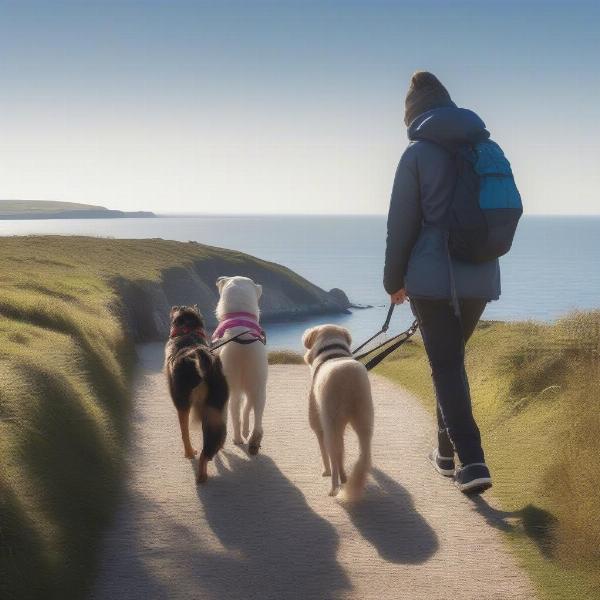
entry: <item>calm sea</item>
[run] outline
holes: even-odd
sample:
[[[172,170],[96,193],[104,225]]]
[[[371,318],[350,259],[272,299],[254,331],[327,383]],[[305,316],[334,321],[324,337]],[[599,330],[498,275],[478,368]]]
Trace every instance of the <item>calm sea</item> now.
[[[374,309],[356,310],[350,315],[325,318],[348,327],[357,342],[380,329],[387,309],[387,298],[381,284],[385,236],[385,216],[178,216],[147,219],[123,219],[0,221],[0,235],[47,234],[106,236],[120,238],[162,238],[183,241],[194,241],[239,250],[289,267],[323,288],[341,287],[355,303],[374,305]],[[502,260],[502,298],[488,306],[484,317],[503,320],[552,320],[574,309],[600,308],[600,217],[524,217],[511,253]],[[319,318],[297,323],[272,325],[268,327],[270,346],[300,349],[300,337],[306,327],[324,321]],[[411,320],[408,307],[402,306],[396,310],[392,329],[399,330]]]

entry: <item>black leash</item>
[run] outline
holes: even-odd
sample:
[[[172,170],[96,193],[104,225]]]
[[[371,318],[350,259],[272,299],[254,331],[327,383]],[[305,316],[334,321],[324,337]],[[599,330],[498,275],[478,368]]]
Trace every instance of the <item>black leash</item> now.
[[[264,334],[259,338],[255,338],[247,340],[239,339],[240,337],[249,333],[255,334],[251,329],[240,333],[216,345],[212,345],[204,336],[198,336],[205,342],[201,345],[206,348],[212,354],[214,351],[231,342],[235,342],[241,344],[250,344],[259,341],[265,345],[266,345],[266,334]],[[176,356],[184,352],[191,354],[196,351],[196,347],[185,347],[178,350],[175,355]]]
[[[366,346],[370,342],[382,333],[388,330],[395,304],[391,303],[387,317],[381,330],[358,347],[352,352],[353,356],[356,360],[360,360],[374,353],[383,348],[386,348],[365,363],[366,370],[371,370],[381,362],[389,355],[411,338],[416,332],[418,328],[418,321],[414,320],[410,327],[401,333],[386,341],[372,349],[357,355],[357,352]]]
[[[418,322],[415,320],[409,328],[400,334],[371,350],[355,357],[356,360],[360,360],[365,357],[373,353],[383,347],[387,346],[385,349],[364,364],[367,370],[371,370],[381,362],[389,355],[410,339],[416,332],[418,328]]]
[[[247,330],[236,335],[216,345],[212,345],[209,350],[212,352],[231,342],[235,342],[243,345],[254,343],[260,341],[264,345],[266,345],[266,334],[262,334],[264,335],[259,338],[247,339],[243,340],[238,338],[249,333],[254,334],[254,332],[250,330]]]

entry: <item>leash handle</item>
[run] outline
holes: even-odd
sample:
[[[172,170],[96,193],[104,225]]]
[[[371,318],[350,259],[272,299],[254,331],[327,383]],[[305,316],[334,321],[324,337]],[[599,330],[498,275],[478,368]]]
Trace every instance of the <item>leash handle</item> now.
[[[382,332],[386,332],[388,331],[391,320],[395,307],[395,303],[391,302],[389,307],[386,319],[383,325],[381,330]]]
[[[352,354],[354,355],[361,350],[382,333],[387,332],[392,316],[396,304],[391,303],[388,312],[386,319],[382,328],[374,335],[353,350],[352,349]]]

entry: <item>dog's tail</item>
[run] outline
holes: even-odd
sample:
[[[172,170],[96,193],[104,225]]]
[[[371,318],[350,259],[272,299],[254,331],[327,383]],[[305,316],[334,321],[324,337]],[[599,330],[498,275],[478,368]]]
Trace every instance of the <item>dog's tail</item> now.
[[[197,361],[197,369],[201,382],[205,384],[207,388],[207,395],[206,402],[211,406],[219,410],[223,409],[228,399],[229,392],[221,361],[218,356],[213,356],[207,349],[201,348],[197,348],[195,352]],[[203,407],[195,402],[193,407],[195,418],[201,419],[200,411]]]
[[[214,357],[207,349],[197,348],[196,353],[199,376],[206,387],[206,395],[201,403],[195,398],[192,408],[194,419],[202,421],[203,439],[203,449],[202,453],[207,460],[211,460],[223,446],[227,435],[227,423],[226,408],[229,392],[226,380],[219,357]]]
[[[372,418],[368,422],[362,423],[356,428],[359,442],[359,456],[350,474],[346,483],[338,495],[338,499],[343,502],[347,501],[351,502],[359,499],[362,495],[371,466]]]

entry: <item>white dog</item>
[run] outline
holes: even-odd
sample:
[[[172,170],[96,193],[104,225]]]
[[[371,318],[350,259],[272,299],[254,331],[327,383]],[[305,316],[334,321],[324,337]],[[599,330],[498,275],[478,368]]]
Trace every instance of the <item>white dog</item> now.
[[[309,400],[309,422],[318,439],[324,466],[323,476],[331,475],[332,483],[330,495],[334,496],[338,493],[341,483],[345,485],[340,497],[350,500],[358,498],[362,492],[371,464],[371,447],[374,414],[370,384],[366,367],[352,357],[350,347],[351,337],[347,329],[334,325],[323,325],[307,330],[303,336],[303,343],[306,348],[305,361],[310,365],[313,379]],[[344,467],[344,432],[348,422],[358,435],[360,454],[347,482]]]
[[[262,287],[247,277],[219,277],[216,282],[220,297],[216,310],[219,324],[213,336],[213,343],[219,343],[244,332],[248,332],[235,340],[224,345],[219,351],[230,394],[229,399],[233,430],[234,444],[242,444],[250,433],[250,410],[254,411],[253,429],[248,441],[250,454],[258,454],[263,434],[262,420],[266,399],[266,389],[268,366],[265,335],[259,324],[259,299],[262,293]],[[245,398],[242,421],[240,416],[243,398]]]

